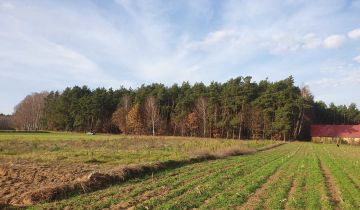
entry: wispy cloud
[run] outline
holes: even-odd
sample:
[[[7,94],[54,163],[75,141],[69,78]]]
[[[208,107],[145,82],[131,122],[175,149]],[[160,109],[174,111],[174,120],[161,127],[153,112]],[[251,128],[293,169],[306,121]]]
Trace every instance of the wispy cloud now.
[[[341,35],[332,35],[328,37],[324,40],[324,46],[327,48],[337,48],[341,46],[345,41],[345,37]]]
[[[355,29],[353,30],[348,33],[348,37],[352,39],[360,39],[360,29]]]
[[[10,2],[5,2],[7,1],[3,2],[0,2],[0,9],[5,10],[10,10],[14,9],[14,5]]]
[[[359,55],[355,57],[354,58],[353,60],[359,63],[360,63],[360,55]]]
[[[280,0],[241,1],[231,0],[221,1],[209,0],[189,1],[133,0],[118,0],[101,2],[93,1],[39,1],[1,0],[0,8],[0,95],[5,95],[4,89],[17,89],[17,97],[9,97],[6,107],[0,107],[0,112],[9,112],[18,99],[30,92],[45,89],[61,89],[66,86],[87,84],[93,87],[101,86],[117,88],[121,85],[134,86],[141,83],[158,82],[169,84],[186,80],[208,82],[212,80],[225,81],[230,77],[241,75],[251,75],[258,79],[270,78],[280,79],[293,74],[299,84],[310,82],[315,95],[326,95],[324,87],[338,79],[345,82],[337,82],[337,88],[344,90],[352,78],[351,84],[355,87],[360,88],[357,78],[358,56],[360,47],[358,21],[360,17],[360,4],[343,0],[322,0],[318,1]],[[331,66],[335,62],[346,63],[354,66],[343,65],[342,73],[325,74],[322,70],[322,66]],[[342,93],[340,98],[324,97],[339,103],[349,103]],[[14,86],[18,83],[30,84],[23,89]],[[339,93],[334,89],[334,95]]]

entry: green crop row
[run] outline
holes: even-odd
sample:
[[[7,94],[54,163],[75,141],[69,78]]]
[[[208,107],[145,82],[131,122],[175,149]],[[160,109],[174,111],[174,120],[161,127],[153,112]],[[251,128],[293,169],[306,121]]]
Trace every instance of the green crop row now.
[[[321,159],[328,169],[335,180],[337,190],[341,194],[340,207],[343,209],[360,209],[360,189],[358,184],[356,183],[360,177],[356,174],[352,174],[351,170],[347,170],[349,164],[343,164],[342,158],[337,155],[334,155],[335,152],[331,152],[331,154],[327,148],[318,148],[317,151],[319,152]]]
[[[67,206],[76,209],[130,208],[139,209],[264,209],[360,209],[359,172],[357,166],[357,160],[352,159],[359,156],[359,148],[347,146],[337,147],[333,145],[324,145],[308,143],[291,143],[276,148],[251,155],[231,157],[219,160],[213,160],[189,165],[179,168],[161,172],[145,177],[131,180],[125,183],[94,192],[51,203],[37,205],[32,209],[62,209]],[[339,197],[339,201],[333,199],[337,196]],[[339,193],[334,196],[334,190]]]

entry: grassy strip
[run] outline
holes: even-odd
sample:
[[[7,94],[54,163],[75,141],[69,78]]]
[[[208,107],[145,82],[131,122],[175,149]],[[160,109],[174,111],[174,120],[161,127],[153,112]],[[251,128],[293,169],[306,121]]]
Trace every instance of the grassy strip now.
[[[302,158],[299,163],[299,165],[295,173],[296,174],[294,177],[292,184],[292,189],[290,190],[286,205],[285,204],[285,209],[305,209],[305,196],[304,192],[305,188],[305,183],[307,167],[306,162],[304,158]],[[307,154],[306,149],[303,154],[306,157]]]
[[[321,169],[319,160],[316,155],[316,151],[314,149],[313,144],[309,144],[307,150],[308,148],[309,153],[306,158],[307,164],[307,171],[305,187],[306,196],[305,199],[306,209],[331,209],[331,205],[329,200],[329,196],[327,194],[325,183],[325,179]]]
[[[222,151],[229,150],[236,148],[249,149],[254,149],[276,143],[273,141],[251,141],[212,139],[160,136],[132,136],[99,134],[94,136],[81,133],[57,133],[52,132],[48,133],[33,134],[29,133],[0,133],[0,159],[3,163],[17,161],[30,161],[35,163],[48,164],[60,164],[65,167],[69,164],[78,164],[82,165],[95,164],[99,167],[104,168],[112,168],[119,165],[153,163],[158,161],[177,160],[187,159],[190,157],[196,156],[198,152],[207,153],[213,153],[218,150]]]
[[[346,146],[348,147],[341,147],[341,149],[340,149],[336,147],[327,147],[326,152],[328,154],[335,164],[342,168],[347,175],[351,180],[357,187],[360,191],[360,149],[357,147],[352,147]]]

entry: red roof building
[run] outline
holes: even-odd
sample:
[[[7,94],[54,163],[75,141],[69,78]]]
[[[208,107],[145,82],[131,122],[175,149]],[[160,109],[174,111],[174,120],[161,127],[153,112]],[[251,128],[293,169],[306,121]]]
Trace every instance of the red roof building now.
[[[360,125],[311,125],[311,136],[313,141],[316,142],[330,142],[335,140],[338,141],[338,140],[346,142],[352,144],[359,144],[360,142]]]
[[[360,125],[311,125],[311,136],[314,137],[332,137],[351,138],[360,138]]]

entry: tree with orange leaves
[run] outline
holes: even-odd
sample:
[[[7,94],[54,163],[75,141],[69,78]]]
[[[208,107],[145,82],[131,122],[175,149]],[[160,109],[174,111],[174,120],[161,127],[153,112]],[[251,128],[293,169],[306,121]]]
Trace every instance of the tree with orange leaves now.
[[[128,127],[130,131],[134,134],[140,135],[138,134],[143,134],[143,122],[141,113],[140,104],[135,104],[129,112],[128,115]]]

